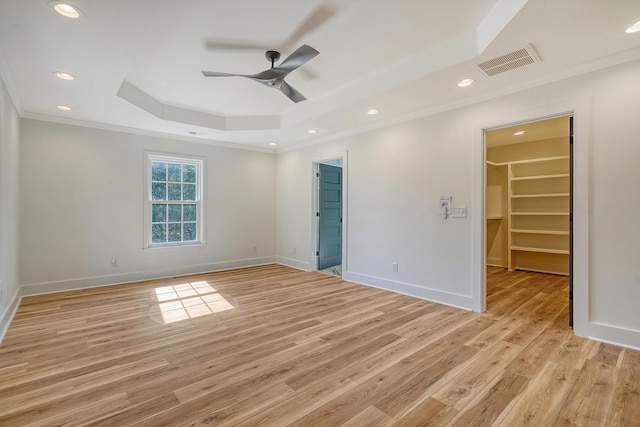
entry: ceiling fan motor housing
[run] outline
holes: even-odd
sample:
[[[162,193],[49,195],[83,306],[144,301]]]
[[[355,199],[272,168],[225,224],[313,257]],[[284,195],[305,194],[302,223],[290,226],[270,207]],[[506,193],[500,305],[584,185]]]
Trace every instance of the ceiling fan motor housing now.
[[[267,52],[266,50],[265,56],[268,61],[272,63],[272,67],[275,61],[276,62],[278,61],[280,57],[280,53],[277,51],[272,50],[268,50]]]

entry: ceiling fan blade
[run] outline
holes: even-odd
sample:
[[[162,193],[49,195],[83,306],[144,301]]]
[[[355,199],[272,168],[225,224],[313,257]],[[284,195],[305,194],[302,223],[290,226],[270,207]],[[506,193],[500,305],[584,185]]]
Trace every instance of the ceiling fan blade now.
[[[303,45],[291,54],[279,65],[273,68],[275,69],[284,70],[288,73],[294,70],[307,62],[312,59],[320,53],[317,50],[307,45]]]
[[[280,47],[284,50],[288,50],[300,41],[304,37],[318,28],[323,25],[335,15],[336,11],[326,6],[320,6],[313,11],[307,18],[287,39]]]
[[[206,77],[252,77],[246,75],[238,74],[226,73],[207,71],[202,71],[202,74]]]
[[[286,81],[282,81],[280,85],[280,90],[288,97],[294,102],[297,103],[306,100],[306,97],[305,97],[299,92],[291,86],[286,83]]]

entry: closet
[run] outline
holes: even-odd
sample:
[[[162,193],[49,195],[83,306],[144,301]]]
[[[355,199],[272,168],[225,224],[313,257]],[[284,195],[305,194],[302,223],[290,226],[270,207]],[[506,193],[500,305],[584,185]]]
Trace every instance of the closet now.
[[[568,117],[563,117],[532,125],[542,126],[549,121],[552,129],[555,124],[563,132],[557,137],[558,132],[530,131],[545,138],[518,142],[517,135],[509,139],[501,138],[492,139],[491,132],[487,132],[486,208],[487,264],[514,269],[565,275],[569,274],[570,237],[569,226],[570,204],[570,154]],[[510,136],[517,132],[514,127],[509,129]]]

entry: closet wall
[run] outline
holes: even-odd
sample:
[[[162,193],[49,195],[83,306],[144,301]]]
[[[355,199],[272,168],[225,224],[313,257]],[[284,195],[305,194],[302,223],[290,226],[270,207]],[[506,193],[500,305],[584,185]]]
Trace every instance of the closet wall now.
[[[515,269],[567,275],[569,271],[569,220],[570,180],[569,137],[562,137],[487,148],[487,264]]]
[[[507,267],[508,251],[508,217],[507,167],[501,166],[497,166],[487,163],[487,169],[486,205],[487,207],[486,217],[487,223],[486,231],[487,249],[487,264],[492,266]]]

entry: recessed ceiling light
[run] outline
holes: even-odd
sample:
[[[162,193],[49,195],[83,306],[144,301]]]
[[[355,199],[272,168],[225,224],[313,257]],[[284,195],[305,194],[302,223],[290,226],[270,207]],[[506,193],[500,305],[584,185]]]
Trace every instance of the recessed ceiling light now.
[[[70,18],[74,19],[80,17],[80,10],[76,7],[61,1],[55,0],[48,3],[52,4],[55,11],[61,15]]]
[[[626,33],[632,33],[639,32],[640,30],[640,21],[638,21],[626,29]]]
[[[64,111],[68,111],[72,110],[72,108],[66,105],[58,105],[57,108]]]
[[[515,136],[519,136],[523,135],[526,131],[518,131],[513,134]]]
[[[371,109],[367,111],[367,114],[370,115],[374,115],[378,114],[378,110],[376,109]]]
[[[316,134],[317,132],[317,130],[313,129],[308,130],[308,133],[311,134]]]
[[[269,145],[272,146],[276,146],[279,145],[275,142],[270,142]]]
[[[75,77],[70,74],[63,72],[54,72],[55,75],[59,78],[64,80],[68,80],[70,81],[75,79]]]
[[[458,85],[460,87],[465,87],[469,86],[475,82],[473,79],[467,78],[459,82]]]

